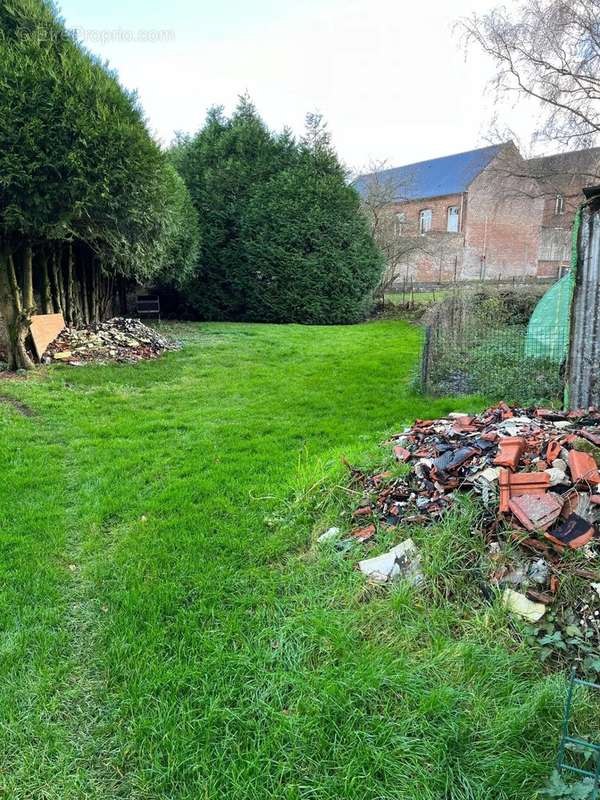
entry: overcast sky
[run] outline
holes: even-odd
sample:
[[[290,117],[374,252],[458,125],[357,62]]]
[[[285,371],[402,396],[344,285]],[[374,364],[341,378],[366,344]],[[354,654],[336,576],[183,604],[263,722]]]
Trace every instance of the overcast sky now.
[[[220,103],[230,112],[238,95],[247,89],[268,126],[279,130],[286,124],[300,134],[306,111],[319,110],[326,118],[339,154],[348,166],[359,171],[373,161],[386,161],[393,166],[487,145],[493,104],[486,84],[491,68],[490,62],[473,50],[467,58],[452,27],[458,17],[493,6],[492,0],[426,0],[214,0],[58,0],[68,28],[76,28],[85,46],[109,61],[126,87],[137,90],[154,134],[167,144],[176,130],[192,132],[201,127],[206,109]],[[531,112],[506,108],[503,118],[526,142],[531,128]]]

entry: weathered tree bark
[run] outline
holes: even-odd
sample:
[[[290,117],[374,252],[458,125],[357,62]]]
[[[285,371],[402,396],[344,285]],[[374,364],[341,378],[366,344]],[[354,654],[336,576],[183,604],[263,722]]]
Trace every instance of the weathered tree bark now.
[[[51,257],[51,282],[54,299],[54,305],[56,312],[64,315],[64,307],[62,301],[59,272],[58,255],[56,246],[53,245]]]
[[[54,304],[52,296],[52,289],[49,276],[48,263],[48,256],[45,250],[40,255],[40,259],[42,278],[42,290],[41,294],[42,308],[44,314],[50,314],[54,313]]]
[[[81,312],[77,279],[74,256],[74,251],[73,244],[69,241],[67,255],[67,277],[66,281],[67,287],[66,295],[67,293],[68,313],[71,326],[78,327],[81,323]]]
[[[55,269],[57,290],[57,294],[61,310],[66,322],[67,320],[68,311],[66,302],[62,264],[62,249],[60,244],[57,244],[55,254]]]
[[[27,311],[31,314],[35,313],[36,308],[33,290],[33,251],[30,245],[25,247],[23,255],[23,309]]]
[[[100,282],[99,309],[99,315],[100,319],[106,319],[112,313],[113,285],[113,281],[111,277],[101,277]]]
[[[73,310],[73,286],[72,263],[72,244],[69,242],[66,252],[66,274],[63,273],[63,279],[65,302],[66,321],[69,326],[73,326],[75,322]]]
[[[33,369],[34,365],[26,350],[25,341],[31,322],[31,309],[23,308],[21,293],[18,285],[13,257],[5,250],[0,252],[0,313],[6,327],[6,343],[9,369]]]

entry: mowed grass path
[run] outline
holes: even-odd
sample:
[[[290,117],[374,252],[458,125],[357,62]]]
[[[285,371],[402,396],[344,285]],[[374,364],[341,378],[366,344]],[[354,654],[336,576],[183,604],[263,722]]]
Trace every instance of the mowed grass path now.
[[[283,798],[309,800],[527,798],[543,782],[554,747],[562,699],[560,679],[543,679],[533,655],[511,643],[502,614],[425,601],[406,589],[366,599],[354,566],[330,551],[315,556],[313,522],[304,512],[295,525],[288,501],[346,455],[355,457],[405,420],[448,412],[458,405],[451,400],[430,402],[409,393],[421,343],[419,330],[398,321],[350,327],[317,328],[214,324],[184,326],[185,350],[139,366],[55,368],[39,379],[5,383],[0,390],[29,404],[35,413],[29,418],[1,403],[0,596],[0,797],[63,800],[174,800]],[[452,570],[453,532],[439,532],[430,569]]]

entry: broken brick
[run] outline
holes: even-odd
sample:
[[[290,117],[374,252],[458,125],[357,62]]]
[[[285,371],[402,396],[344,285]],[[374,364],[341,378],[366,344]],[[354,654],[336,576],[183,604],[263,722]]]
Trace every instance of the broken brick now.
[[[591,432],[582,429],[577,432],[580,436],[588,441],[594,445],[600,447],[600,436]]]
[[[353,512],[352,516],[355,517],[367,516],[372,515],[373,511],[371,506],[363,506],[358,508]]]
[[[522,437],[505,437],[499,440],[499,452],[494,461],[496,465],[509,468],[515,471],[525,448],[525,439]]]
[[[504,467],[500,473],[499,481],[500,491],[500,501],[499,510],[503,513],[509,512],[509,501],[514,496],[529,494],[544,494],[550,486],[550,477],[547,472],[518,473],[514,474]]]
[[[533,601],[537,603],[541,603],[545,605],[551,605],[554,599],[551,594],[546,593],[537,591],[532,589],[528,589],[525,594],[528,599]]]
[[[411,454],[409,450],[404,447],[400,445],[396,445],[393,450],[396,460],[400,463],[405,463],[411,458]]]
[[[473,417],[465,415],[456,418],[453,425],[453,431],[456,433],[460,433],[475,432],[478,430],[477,426],[473,424]]]
[[[375,524],[371,524],[371,525],[353,530],[351,533],[352,538],[362,542],[368,541],[374,537],[376,532],[376,528]]]
[[[550,463],[557,459],[560,455],[562,450],[562,446],[558,440],[553,440],[548,443],[546,451],[546,461]]]
[[[568,463],[572,479],[574,483],[584,482],[597,484],[600,483],[600,475],[595,461],[591,455],[587,453],[575,450],[569,450]]]
[[[560,497],[552,493],[546,492],[542,494],[525,494],[512,497],[509,501],[509,509],[528,531],[545,530],[555,522],[561,512],[563,503]]]
[[[543,534],[550,540],[562,546],[568,547],[572,549],[578,549],[591,541],[595,533],[595,529],[594,525],[584,518],[574,513],[557,528],[550,532]]]

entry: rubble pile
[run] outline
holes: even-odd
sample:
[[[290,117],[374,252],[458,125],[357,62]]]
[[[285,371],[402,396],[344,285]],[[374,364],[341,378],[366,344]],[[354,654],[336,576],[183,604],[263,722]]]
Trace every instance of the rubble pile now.
[[[362,499],[353,513],[355,526],[346,542],[376,543],[379,532],[411,525],[427,525],[437,520],[452,507],[461,492],[478,496],[484,508],[480,530],[473,532],[484,537],[488,548],[490,569],[489,582],[500,590],[508,610],[534,624],[545,618],[539,629],[540,642],[564,649],[574,645],[578,658],[600,673],[600,540],[597,535],[600,509],[600,410],[565,412],[539,408],[516,408],[502,403],[477,415],[454,413],[443,419],[421,420],[389,440],[396,461],[407,470],[385,471],[370,475],[351,467],[352,480]],[[383,582],[403,574],[418,583],[415,564],[407,564],[407,552],[419,561],[411,539],[399,562],[393,549],[382,557],[359,562],[359,568],[372,580]],[[563,578],[584,580],[585,590],[575,602],[562,596],[560,588]],[[369,561],[377,561],[371,571]]]
[[[46,350],[43,359],[46,363],[61,362],[77,366],[92,362],[102,364],[115,363],[136,363],[142,360],[156,358],[166,351],[180,349],[180,344],[161,335],[155,330],[145,325],[137,319],[115,317],[107,321],[81,328],[65,328]]]

